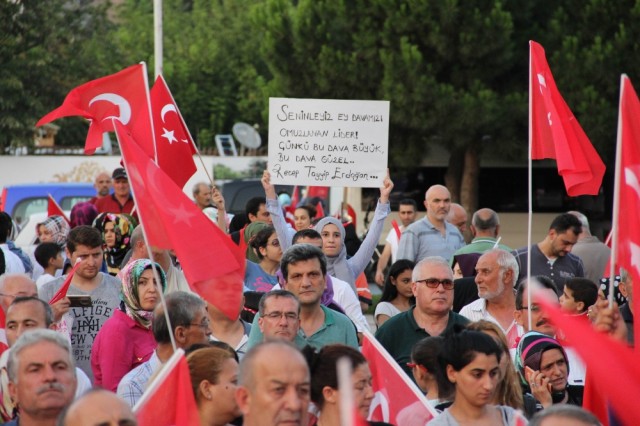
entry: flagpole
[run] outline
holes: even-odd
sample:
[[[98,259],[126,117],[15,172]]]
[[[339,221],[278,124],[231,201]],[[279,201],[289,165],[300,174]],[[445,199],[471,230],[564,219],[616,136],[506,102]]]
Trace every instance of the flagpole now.
[[[611,243],[611,248],[608,295],[609,307],[613,307],[615,284],[615,267],[617,258],[619,235],[618,220],[619,216],[621,173],[622,145],[622,115],[624,86],[624,82],[627,77],[626,74],[621,74],[620,83],[620,89],[619,110],[617,130],[617,137],[614,179],[614,191],[611,234],[612,238]]]
[[[154,68],[155,78],[156,78],[163,73],[163,4],[162,0],[154,0],[153,4],[154,10]]]
[[[340,403],[340,422],[341,426],[353,426],[353,421],[354,401],[352,379],[352,371],[351,362],[347,356],[340,358],[337,362],[337,371],[338,387],[340,394],[339,405]]]
[[[160,300],[165,314],[164,317],[167,324],[170,339],[174,353],[177,349],[172,325],[169,316],[169,312],[167,307],[163,289],[161,288],[159,292],[160,296]],[[139,224],[142,230],[143,237],[147,251],[148,258],[154,263],[153,256],[142,218],[142,214],[139,214],[140,223]],[[116,127],[115,120],[116,119],[112,118],[112,123],[115,130],[116,136],[121,152],[122,152],[120,137]],[[156,281],[159,285],[161,282],[157,269],[153,264],[152,270]],[[137,204],[136,195],[132,185],[131,188],[131,194],[134,200],[134,204]],[[129,174],[128,165],[124,156],[122,158],[126,170]]]
[[[143,77],[145,84],[145,91],[146,101],[149,117],[150,123],[150,132],[152,140],[154,155],[153,159],[156,164],[158,163],[157,147],[156,142],[155,136],[153,114],[152,110],[150,97],[149,86],[146,62],[141,62],[143,69]]]
[[[166,378],[184,355],[184,350],[180,349],[176,349],[173,354],[161,368],[158,373],[148,385],[141,397],[134,406],[132,410],[136,414],[140,409],[154,393],[158,387]],[[167,403],[171,403],[168,400]]]
[[[527,242],[527,293],[528,327],[530,331],[532,327],[531,302],[532,300],[530,280],[531,280],[531,258],[532,236],[532,151],[532,142],[533,138],[532,125],[532,111],[533,107],[532,96],[532,58],[531,51],[532,41],[530,41],[529,74],[529,104],[528,127],[528,219]]]

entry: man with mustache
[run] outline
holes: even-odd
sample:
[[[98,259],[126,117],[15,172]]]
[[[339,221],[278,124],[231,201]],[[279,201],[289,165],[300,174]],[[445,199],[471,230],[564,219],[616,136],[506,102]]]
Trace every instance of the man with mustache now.
[[[71,349],[65,337],[51,330],[39,329],[24,333],[12,347],[8,361],[9,389],[11,396],[18,408],[19,417],[5,424],[12,426],[16,425],[25,426],[54,426],[59,415],[73,400],[77,384],[76,380],[74,359],[71,355]]]
[[[447,222],[447,217],[451,207],[451,197],[448,189],[441,185],[433,185],[426,191],[424,203],[427,213],[424,218],[413,223],[402,233],[398,248],[397,259],[407,259],[416,263],[429,256],[439,256],[449,261],[452,257],[454,252],[465,245],[464,239],[457,227]]]

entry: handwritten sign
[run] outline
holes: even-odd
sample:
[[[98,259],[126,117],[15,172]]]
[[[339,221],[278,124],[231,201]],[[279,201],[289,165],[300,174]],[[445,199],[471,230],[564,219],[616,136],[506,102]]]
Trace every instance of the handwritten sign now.
[[[389,101],[370,101],[270,98],[269,121],[269,152],[268,159],[272,182],[276,184],[363,187],[380,187],[386,174],[388,155]]]

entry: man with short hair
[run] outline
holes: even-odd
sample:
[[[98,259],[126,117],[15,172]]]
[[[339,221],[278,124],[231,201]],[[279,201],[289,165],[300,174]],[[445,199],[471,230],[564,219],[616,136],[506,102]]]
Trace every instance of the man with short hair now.
[[[305,359],[297,349],[286,342],[274,340],[262,343],[251,349],[240,363],[238,380],[239,385],[236,391],[236,400],[243,414],[243,426],[267,426],[285,424],[289,425],[304,426],[308,425],[308,411],[311,389],[309,368]]]
[[[38,297],[38,291],[36,283],[28,275],[20,273],[13,273],[11,274],[0,275],[0,307],[6,315],[10,304],[18,297]],[[4,325],[0,325],[0,349],[0,353],[8,348]]]
[[[447,260],[441,257],[433,256],[422,260],[414,267],[412,275],[412,290],[416,300],[416,304],[406,311],[392,317],[381,326],[376,333],[376,337],[409,377],[414,379],[410,369],[406,364],[411,361],[410,355],[413,347],[418,341],[426,337],[437,336],[452,330],[455,324],[465,325],[470,322],[464,317],[451,311],[453,300],[453,273]]]
[[[283,253],[281,260],[281,269],[284,281],[282,287],[296,296],[300,304],[300,327],[295,342],[299,348],[309,345],[315,348],[319,349],[328,344],[339,343],[358,348],[355,325],[345,315],[321,305],[321,297],[325,289],[327,270],[326,259],[322,251],[318,248],[309,244],[295,244]],[[260,327],[253,326],[250,334],[248,346],[252,347],[264,340]]]
[[[424,218],[413,223],[403,232],[399,243],[397,259],[407,259],[417,263],[424,258],[432,256],[439,256],[449,261],[456,250],[465,245],[463,236],[456,227],[445,220],[450,210],[451,197],[447,188],[441,185],[433,185],[426,191],[424,204],[427,212]]]
[[[137,426],[137,420],[130,407],[113,393],[103,389],[96,388],[87,392],[80,398],[71,404],[61,420],[62,426],[74,426],[97,425],[105,426],[109,425],[128,426]]]
[[[458,265],[462,272],[462,277],[475,276],[475,266],[480,256],[487,251],[496,248],[512,252],[512,249],[507,246],[499,243],[498,237],[500,226],[499,216],[494,210],[487,208],[481,208],[473,214],[470,229],[474,238],[469,244],[457,250],[454,254],[452,261],[452,266]]]
[[[582,260],[570,252],[576,243],[582,230],[582,226],[578,218],[571,214],[565,213],[557,216],[552,222],[544,240],[531,246],[531,264],[530,275],[546,275],[555,283],[557,295],[561,295],[566,280],[575,277],[584,277],[584,266]],[[530,247],[523,247],[514,252],[520,268],[519,281],[527,276],[528,267],[527,262],[527,254]]]
[[[514,289],[518,272],[518,265],[512,254],[502,249],[493,249],[484,253],[479,259],[476,266],[477,273],[475,279],[478,290],[479,299],[463,307],[460,314],[473,322],[483,319],[497,324],[506,336],[509,348],[516,347],[519,338],[524,333],[523,328],[516,323],[513,314],[515,307],[515,298]]]
[[[391,229],[388,234],[383,251],[378,260],[375,278],[375,282],[382,287],[384,284],[384,272],[391,258],[391,264],[396,263],[398,247],[401,235],[404,230],[416,220],[417,210],[417,203],[412,199],[407,198],[400,201],[398,211],[398,216],[400,219],[400,225]]]
[[[9,348],[13,347],[17,340],[27,331],[39,329],[49,329],[53,328],[53,313],[51,308],[47,303],[36,297],[17,297],[11,304],[6,312],[6,329]],[[6,366],[11,349],[0,355],[0,383],[2,387],[2,395],[9,395],[8,385],[9,381],[6,372]],[[91,387],[91,382],[84,372],[76,367],[77,386],[75,396],[78,397]],[[0,414],[5,421],[9,420],[14,417],[14,411],[15,407],[10,398],[2,398],[0,401]]]
[[[572,253],[580,258],[583,262],[585,275],[584,276],[595,283],[599,283],[601,278],[608,275],[608,271],[605,271],[611,255],[611,249],[597,238],[591,234],[589,222],[586,216],[580,212],[576,211],[569,211],[568,213],[574,215],[580,220],[582,227],[582,232],[579,234],[577,243],[573,246]]]
[[[60,413],[72,402],[76,389],[75,365],[68,342],[63,336],[51,330],[39,329],[26,332],[17,341],[11,350],[8,362],[9,390],[11,397],[18,408],[19,417],[5,424],[10,425],[30,426],[34,425],[43,426],[54,426]]]
[[[95,205],[96,201],[99,199],[109,196],[112,188],[112,181],[111,177],[108,173],[104,172],[100,172],[96,176],[94,180],[94,185],[93,185],[96,190],[96,196],[92,197],[89,201],[90,203]]]
[[[206,344],[209,340],[211,332],[206,303],[199,297],[192,293],[177,291],[166,296],[165,301],[167,308],[174,338],[177,348],[186,349],[195,344]],[[147,383],[152,376],[174,353],[169,329],[167,324],[165,312],[162,305],[158,305],[154,311],[154,319],[152,323],[153,336],[158,346],[149,360],[138,366],[126,374],[121,380],[117,389],[117,394],[133,408],[144,392]]]
[[[446,220],[457,228],[464,237],[464,233],[467,231],[468,213],[464,207],[461,204],[452,202],[450,205],[450,209],[448,214]]]
[[[259,305],[258,318],[258,324],[263,335],[265,341],[274,340],[284,340],[294,344],[300,325],[300,305],[298,299],[290,291],[281,290],[272,290],[264,294],[260,300]]]
[[[97,199],[95,203],[95,206],[99,213],[117,213],[115,214],[126,213],[131,214],[134,208],[134,201],[130,191],[130,187],[126,170],[123,168],[116,168],[112,175],[114,192],[110,195]]]
[[[214,207],[212,203],[212,189],[210,184],[203,182],[199,182],[193,185],[192,192],[193,196],[196,206],[202,210],[209,207]]]
[[[93,342],[104,322],[111,317],[114,311],[120,304],[120,292],[121,284],[118,279],[100,271],[103,262],[102,237],[98,230],[89,226],[80,226],[71,230],[68,236],[66,250],[68,258],[74,266],[79,259],[81,262],[73,276],[66,297],[60,300],[52,305],[55,321],[59,322],[64,314],[70,312],[72,317],[71,342],[75,359],[78,366],[93,380],[93,374],[90,361]],[[39,297],[46,302],[50,301],[59,290],[64,282],[66,275],[45,284],[38,290]],[[68,296],[89,296],[91,300],[91,307],[70,307],[71,301]]]
[[[557,404],[537,413],[529,422],[529,426],[565,426],[569,425],[574,426],[602,426],[602,423],[590,412],[578,406],[565,404]]]
[[[586,315],[589,307],[595,304],[598,298],[598,288],[596,284],[587,278],[581,278],[577,277],[566,281],[563,293],[559,298],[561,310],[573,315]]]

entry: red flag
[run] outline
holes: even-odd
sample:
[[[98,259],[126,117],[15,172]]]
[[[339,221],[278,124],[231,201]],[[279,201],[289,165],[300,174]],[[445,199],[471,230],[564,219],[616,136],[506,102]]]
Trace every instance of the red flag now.
[[[538,292],[534,291],[533,297],[542,307],[559,330],[564,334],[565,338],[578,353],[587,366],[588,376],[592,385],[597,387],[602,395],[607,395],[608,401],[615,411],[616,416],[629,425],[636,424],[638,416],[637,397],[640,393],[640,367],[632,350],[622,343],[611,338],[607,335],[596,331],[582,317],[567,315]]]
[[[134,412],[140,426],[200,426],[200,417],[193,393],[188,365],[182,349],[177,349],[152,382],[134,408]]]
[[[297,185],[293,188],[291,199],[291,205],[290,203],[291,208],[295,209],[296,208],[298,203],[299,203],[299,189]]]
[[[188,282],[193,290],[232,319],[237,319],[242,295],[245,263],[244,255],[227,235],[222,232],[183,192],[167,174],[151,161],[138,146],[121,124],[116,122],[115,127],[128,175],[139,217],[149,244],[158,248],[173,249],[179,259]]]
[[[323,207],[322,202],[319,201],[316,206],[316,218],[323,218],[325,217],[325,213]]]
[[[163,77],[159,74],[153,87],[150,92],[151,106],[153,117],[157,156],[157,164],[163,170],[182,188],[193,174],[198,170],[192,157],[196,152],[194,143],[175,101]]]
[[[394,229],[398,239],[398,242],[400,239],[402,234],[397,221],[395,219],[391,222],[393,229]]]
[[[52,298],[49,302],[50,306],[54,304],[67,296],[67,293],[73,277],[81,262],[79,259],[76,263],[68,273],[66,278],[63,284],[56,294]]]
[[[48,204],[47,213],[48,217],[56,215],[61,216],[65,219],[68,224],[70,224],[70,220],[62,209],[52,196],[49,193],[48,198]]]
[[[69,116],[81,116],[91,121],[85,146],[85,154],[92,154],[98,148],[102,146],[102,133],[113,131],[112,118],[117,119],[131,131],[135,139],[144,142],[143,148],[149,157],[155,158],[155,152],[151,122],[146,71],[146,64],[142,63],[127,68],[117,73],[90,81],[71,90],[60,107],[52,111],[40,119],[35,126],[40,126],[59,118]]]
[[[598,195],[605,169],[604,164],[558,90],[546,59],[544,50],[540,44],[530,40],[530,128],[531,158],[535,160],[539,159],[550,158],[556,159],[559,173],[563,178],[569,196],[588,195]]]
[[[427,401],[422,393],[400,368],[395,361],[375,338],[371,333],[365,330],[363,336],[362,353],[367,360],[372,374],[375,395],[371,406],[369,420],[374,421],[381,421],[394,424],[411,426],[416,425],[423,426],[437,414]]]

